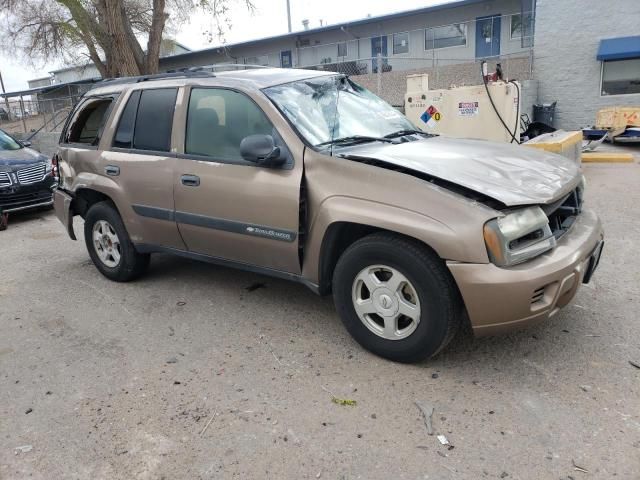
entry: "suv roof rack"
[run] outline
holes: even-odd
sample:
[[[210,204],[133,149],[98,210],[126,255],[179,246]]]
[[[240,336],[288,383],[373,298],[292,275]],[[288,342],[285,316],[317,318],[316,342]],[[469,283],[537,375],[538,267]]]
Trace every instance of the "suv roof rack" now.
[[[234,70],[247,69],[255,69],[276,68],[278,67],[274,67],[262,65],[247,64],[225,63],[219,64],[213,64],[201,66],[191,67],[187,67],[180,69],[175,69],[167,71],[169,72],[209,72],[214,73],[218,70],[230,69]]]
[[[230,68],[234,70],[243,69],[252,69],[275,68],[263,65],[241,64],[213,64],[211,65],[192,67],[187,67],[179,69],[174,69],[161,73],[137,76],[110,78],[102,80],[100,83],[106,83],[113,85],[159,80],[170,78],[182,78],[215,77],[215,71],[218,70]]]
[[[178,71],[173,71],[155,74],[136,76],[103,79],[101,83],[107,83],[111,85],[133,83],[138,83],[148,81],[160,80],[170,78],[204,77],[211,77],[215,76],[213,72],[209,72],[199,69],[191,68]]]

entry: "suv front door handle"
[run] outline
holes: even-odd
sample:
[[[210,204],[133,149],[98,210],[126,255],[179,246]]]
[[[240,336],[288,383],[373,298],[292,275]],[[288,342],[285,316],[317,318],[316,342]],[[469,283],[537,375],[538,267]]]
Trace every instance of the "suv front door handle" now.
[[[188,175],[186,174],[181,176],[181,183],[186,186],[196,187],[200,185],[200,179],[198,176],[194,175]]]

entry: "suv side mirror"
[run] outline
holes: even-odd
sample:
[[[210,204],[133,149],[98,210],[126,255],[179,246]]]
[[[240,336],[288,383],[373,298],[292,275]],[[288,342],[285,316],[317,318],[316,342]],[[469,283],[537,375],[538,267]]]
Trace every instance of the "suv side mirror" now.
[[[31,147],[32,143],[29,141],[20,141],[20,144],[24,147]]]
[[[266,166],[278,166],[283,164],[287,160],[281,154],[281,149],[275,145],[274,139],[271,135],[258,134],[245,137],[240,144],[240,151],[241,155],[244,160]]]

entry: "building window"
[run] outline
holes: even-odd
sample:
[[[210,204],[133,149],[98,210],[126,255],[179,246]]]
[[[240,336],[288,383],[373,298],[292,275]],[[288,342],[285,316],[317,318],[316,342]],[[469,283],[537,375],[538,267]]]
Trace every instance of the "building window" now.
[[[404,54],[409,52],[409,35],[408,31],[403,33],[397,33],[393,34],[393,54]]]
[[[465,46],[467,43],[467,25],[463,23],[425,29],[425,50],[437,49],[456,46]]]
[[[511,39],[515,40],[523,38],[528,38],[533,36],[533,14],[530,12],[522,14],[516,14],[511,16],[511,26],[510,30],[511,34]]]
[[[342,42],[337,44],[337,56],[340,57],[345,57],[348,55],[347,44],[346,42]]]
[[[633,59],[629,59],[610,61],[603,61],[601,93],[603,96],[608,95],[640,94],[640,57]]]
[[[245,62],[243,62],[247,65],[258,65],[258,57],[254,57],[245,57]]]

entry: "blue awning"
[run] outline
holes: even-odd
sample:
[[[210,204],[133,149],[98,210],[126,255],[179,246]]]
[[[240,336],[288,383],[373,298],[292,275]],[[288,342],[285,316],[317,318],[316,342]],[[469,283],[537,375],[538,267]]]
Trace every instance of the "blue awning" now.
[[[605,39],[600,41],[597,57],[598,60],[618,60],[636,58],[640,58],[640,36],[631,36],[609,39]]]

